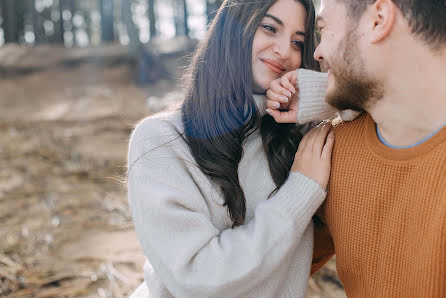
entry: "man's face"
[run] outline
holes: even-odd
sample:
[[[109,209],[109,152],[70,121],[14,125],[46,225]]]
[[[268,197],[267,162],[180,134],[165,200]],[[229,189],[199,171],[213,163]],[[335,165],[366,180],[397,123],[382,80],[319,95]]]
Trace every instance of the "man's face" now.
[[[315,59],[323,63],[328,72],[328,87],[326,99],[329,104],[341,110],[350,109],[358,111],[362,111],[366,109],[372,99],[379,99],[382,95],[380,86],[368,75],[368,71],[361,54],[361,40],[359,36],[360,29],[360,22],[354,20],[348,15],[346,6],[343,1],[335,0],[321,0],[321,9],[318,15],[317,24],[321,32],[321,42],[316,50],[314,54]]]

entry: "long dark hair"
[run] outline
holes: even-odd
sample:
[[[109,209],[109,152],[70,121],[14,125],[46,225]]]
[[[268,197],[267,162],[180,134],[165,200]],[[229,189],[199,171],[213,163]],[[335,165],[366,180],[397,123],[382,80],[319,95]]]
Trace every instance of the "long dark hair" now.
[[[288,177],[298,145],[302,137],[299,126],[292,124],[277,124],[271,116],[266,115],[261,118],[253,97],[252,46],[255,33],[261,21],[275,0],[256,1],[250,0],[225,0],[216,15],[204,40],[200,43],[192,61],[187,81],[186,97],[182,107],[182,120],[185,128],[184,135],[192,154],[200,169],[219,186],[223,195],[234,226],[242,225],[245,219],[246,207],[245,196],[239,181],[238,166],[243,154],[243,142],[254,131],[260,127],[264,149],[266,153],[271,174],[278,189],[283,185]],[[315,13],[312,0],[295,0],[303,4],[307,12],[306,23],[306,34],[301,67],[314,70],[320,70],[319,65],[313,58],[316,42],[314,31]]]

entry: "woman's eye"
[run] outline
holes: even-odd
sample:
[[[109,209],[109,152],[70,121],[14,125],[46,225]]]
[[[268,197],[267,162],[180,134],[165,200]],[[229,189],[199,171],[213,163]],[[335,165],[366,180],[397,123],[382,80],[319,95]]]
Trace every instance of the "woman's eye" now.
[[[300,50],[303,51],[304,47],[304,42],[300,41],[295,41],[291,42]]]
[[[276,28],[273,27],[273,26],[265,24],[263,24],[262,27],[269,31],[274,33],[276,32]]]

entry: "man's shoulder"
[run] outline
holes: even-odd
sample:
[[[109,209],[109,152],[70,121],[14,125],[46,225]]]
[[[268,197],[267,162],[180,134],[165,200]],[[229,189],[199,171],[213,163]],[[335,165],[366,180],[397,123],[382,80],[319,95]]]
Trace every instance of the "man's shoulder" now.
[[[335,133],[337,135],[352,134],[357,135],[362,134],[364,126],[369,119],[370,115],[366,113],[362,113],[362,114],[352,121],[340,121],[334,125]]]

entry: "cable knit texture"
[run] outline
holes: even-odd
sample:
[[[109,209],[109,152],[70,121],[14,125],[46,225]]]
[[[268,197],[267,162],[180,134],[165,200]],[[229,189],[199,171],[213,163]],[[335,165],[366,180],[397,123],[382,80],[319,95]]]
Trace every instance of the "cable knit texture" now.
[[[446,127],[426,142],[409,149],[392,149],[381,143],[377,137],[375,124],[371,116],[367,114],[352,122],[342,124],[336,128],[336,140],[333,155],[332,170],[328,197],[321,210],[322,219],[329,227],[317,227],[315,238],[314,271],[321,267],[333,254],[336,247],[337,267],[339,276],[348,297],[446,297]]]
[[[269,195],[276,187],[270,174],[259,131],[250,135],[244,144],[244,154],[239,166],[240,182],[245,194],[247,207],[246,224],[232,229],[232,223],[219,188],[197,167],[186,144],[177,131],[183,132],[180,111],[146,118],[137,125],[132,134],[129,146],[128,161],[128,197],[136,231],[147,260],[144,269],[145,282],[134,293],[132,297],[305,297],[313,250],[313,228],[312,217],[324,199],[326,194],[317,183],[297,172],[291,173],[286,183],[268,200]],[[264,114],[265,96],[254,96],[260,110]]]
[[[299,123],[303,124],[313,121],[319,121],[333,118],[337,113],[343,121],[351,121],[358,117],[360,113],[352,110],[347,110],[339,111],[327,104],[325,100],[325,96],[327,89],[327,73],[316,72],[304,69],[297,69],[297,85],[299,89],[299,106],[297,118]]]

